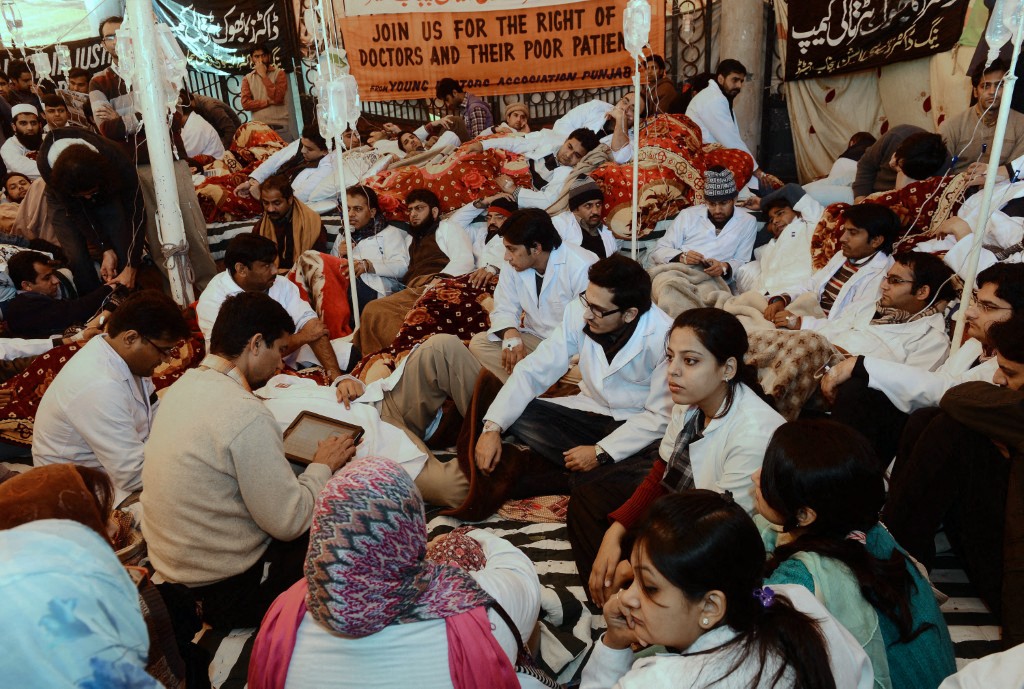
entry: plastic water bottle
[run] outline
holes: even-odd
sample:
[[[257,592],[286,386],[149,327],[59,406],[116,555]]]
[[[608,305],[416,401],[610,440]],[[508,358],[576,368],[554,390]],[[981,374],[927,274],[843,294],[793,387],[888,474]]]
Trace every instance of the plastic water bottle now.
[[[1011,39],[1011,32],[1004,19],[1007,0],[996,0],[985,33],[985,38],[989,47],[986,66],[991,65],[994,60],[998,58],[1001,48]]]

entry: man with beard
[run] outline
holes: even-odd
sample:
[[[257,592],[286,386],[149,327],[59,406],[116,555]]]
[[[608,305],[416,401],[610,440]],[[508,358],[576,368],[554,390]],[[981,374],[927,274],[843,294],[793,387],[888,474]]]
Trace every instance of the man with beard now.
[[[328,381],[333,381],[342,374],[339,356],[348,361],[350,346],[339,342],[336,349],[326,328],[308,303],[300,295],[298,287],[278,272],[278,245],[270,239],[256,234],[243,234],[232,238],[225,251],[224,262],[226,269],[211,280],[197,302],[196,313],[199,327],[209,344],[222,305],[229,297],[244,292],[257,292],[267,294],[284,307],[294,323],[294,329],[288,337],[282,352],[290,363],[311,361],[322,365]]]
[[[284,453],[281,429],[272,413],[252,391],[263,386],[282,366],[282,356],[292,344],[295,322],[277,301],[258,291],[241,293],[225,298],[208,339],[209,353],[198,368],[187,371],[164,396],[145,451],[142,504],[147,516],[144,533],[153,565],[165,581],[186,586],[202,606],[202,620],[219,629],[258,625],[270,603],[302,574],[312,512],[317,496],[332,475],[356,454],[352,437],[334,437],[321,442],[310,462],[301,473],[294,472]]]
[[[579,175],[572,183],[569,190],[569,209],[553,217],[552,221],[561,238],[570,244],[579,246],[593,253],[599,258],[606,258],[619,250],[620,243],[602,221],[604,195],[593,179],[585,175]]]
[[[972,75],[972,96],[975,101],[974,105],[957,115],[946,119],[938,129],[949,152],[958,158],[952,169],[952,174],[959,174],[976,162],[986,166],[990,159],[999,104],[1002,94],[1001,82],[1009,66],[998,57],[987,68],[983,63],[979,64]],[[1001,155],[1000,164],[1004,165],[1024,154],[1024,114],[1010,109]]]
[[[483,287],[494,275],[498,275],[504,262],[505,248],[500,233],[501,228],[507,220],[518,208],[517,203],[505,194],[497,194],[473,202],[450,216],[449,221],[465,226],[472,239],[476,270],[469,275],[468,281],[471,287],[478,288]],[[473,215],[467,215],[460,219],[460,213],[478,213],[485,208],[484,222],[472,222]]]
[[[721,166],[712,166],[705,173],[705,204],[686,209],[679,214],[651,253],[651,261],[656,265],[676,262],[702,267],[707,275],[732,282],[738,269],[750,261],[757,230],[756,220],[745,210],[735,208],[735,200],[738,194],[734,177],[731,171]]]
[[[400,282],[407,288],[371,302],[362,309],[360,327],[353,336],[353,343],[362,353],[371,353],[390,345],[400,328],[406,314],[438,277],[451,277],[463,275],[473,270],[475,265],[472,242],[464,226],[448,220],[440,220],[440,201],[434,193],[425,189],[415,189],[406,198],[410,228],[407,238],[409,265]]]
[[[719,64],[714,77],[704,89],[694,96],[684,113],[700,127],[704,144],[717,143],[727,148],[740,150],[750,154],[754,162],[754,174],[760,181],[764,176],[764,172],[759,169],[757,161],[741,137],[732,106],[735,99],[740,93],[746,80],[747,70],[743,64],[733,59],[724,59]]]
[[[587,270],[598,258],[595,254],[563,240],[546,212],[539,209],[526,209],[515,212],[503,225],[501,232],[508,269],[501,272],[494,294],[494,306],[490,315],[490,329],[474,336],[470,344],[470,350],[483,366],[489,369],[504,383],[517,363],[533,351],[561,322],[564,311],[588,285]]]
[[[31,182],[26,175],[15,172],[10,172],[4,177],[3,186],[4,193],[7,201],[16,204],[21,203],[25,198],[28,193]]]
[[[294,196],[291,185],[283,175],[274,175],[265,180],[259,188],[264,212],[253,228],[253,233],[268,238],[275,242],[278,248],[278,267],[282,270],[290,270],[298,256],[308,250],[327,252],[327,234],[322,220],[319,215]]]
[[[645,68],[646,82],[644,90],[645,110],[652,115],[660,113],[682,113],[685,109],[679,89],[667,74],[667,64],[662,56],[655,54],[646,59]]]
[[[19,104],[33,105],[37,112],[43,108],[33,85],[33,76],[31,70],[26,62],[19,60],[14,60],[8,66],[7,72],[10,82],[9,90],[5,98],[12,107]]]
[[[0,157],[9,172],[15,172],[23,174],[31,180],[39,179],[40,173],[36,160],[43,138],[38,112],[34,106],[27,104],[19,104],[12,107],[12,114],[14,126],[14,137],[7,140],[0,149]]]

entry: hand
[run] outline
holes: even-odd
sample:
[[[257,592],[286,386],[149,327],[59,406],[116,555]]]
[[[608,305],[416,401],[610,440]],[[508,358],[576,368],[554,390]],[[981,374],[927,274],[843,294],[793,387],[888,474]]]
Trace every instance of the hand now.
[[[109,249],[103,252],[100,270],[101,279],[106,283],[112,281],[117,275],[118,257],[114,251]]]
[[[513,193],[517,186],[514,181],[510,176],[502,174],[495,178],[495,182],[502,191],[509,194]]]
[[[381,127],[388,135],[393,136],[399,136],[402,132],[400,127],[392,123],[386,123]]]
[[[698,252],[694,251],[686,251],[680,255],[679,260],[682,263],[689,265],[695,265],[702,264],[705,260],[704,256]]]
[[[838,387],[850,379],[859,357],[851,357],[844,360],[829,370],[823,377],[820,384],[821,390],[823,395],[829,403],[834,403],[836,398]]]
[[[777,299],[770,302],[765,310],[763,314],[764,318],[769,321],[774,322],[776,314],[786,309],[786,304],[784,299]]]
[[[117,112],[109,102],[104,102],[93,105],[93,111],[94,119],[98,124],[108,120],[116,119],[118,116]]]
[[[351,436],[335,436],[319,442],[317,450],[311,462],[327,465],[333,473],[339,470],[355,455],[356,447]]]
[[[935,232],[944,236],[953,236],[957,241],[971,234],[972,230],[969,224],[965,221],[957,216],[953,216],[942,222]]]
[[[717,277],[725,275],[727,264],[723,262],[713,259],[706,259],[707,267],[705,267],[704,272],[711,277]]]
[[[338,256],[341,258],[346,258],[347,256],[348,246],[345,240],[344,230],[338,234],[335,245],[338,250]]]
[[[761,201],[760,197],[754,196],[749,196],[746,200],[738,202],[738,205],[751,210],[760,210]]]
[[[526,356],[527,352],[519,332],[517,330],[511,329],[511,335],[506,335],[502,344],[502,365],[505,371],[511,374],[516,364]],[[518,345],[513,348],[509,349],[505,347],[505,342],[511,339],[518,340]]]
[[[356,275],[358,277],[366,273],[373,273],[373,264],[367,259],[362,259],[354,262]]]
[[[802,323],[802,318],[794,315],[790,311],[783,309],[775,314],[773,321],[774,325],[780,329],[799,330]]]
[[[260,199],[260,186],[257,180],[250,178],[236,187],[235,194],[244,197],[250,197],[254,199]]]
[[[612,649],[621,650],[629,648],[635,643],[643,643],[637,636],[634,630],[635,626],[629,608],[621,603],[621,594],[617,593],[608,598],[603,605],[603,614],[607,627],[603,640],[604,645]]]
[[[475,450],[475,458],[477,466],[485,475],[490,475],[500,460],[501,450],[501,439],[500,434],[496,431],[488,431],[481,434],[477,442]]]
[[[74,336],[73,341],[81,345],[84,344],[94,337],[102,332],[101,327],[89,325]]]
[[[257,60],[254,65],[254,68],[257,74],[262,78],[266,78],[268,72],[268,68],[266,63],[261,60]]]
[[[446,115],[438,121],[443,128],[447,130],[453,126],[454,122],[454,115]]]
[[[129,289],[134,288],[135,284],[137,269],[132,267],[125,267],[115,278],[106,284],[120,284]]]
[[[621,543],[627,529],[619,522],[613,522],[604,535],[589,578],[588,586],[592,600],[598,605],[603,605],[612,591],[614,573],[621,559]]]
[[[468,282],[471,287],[479,289],[487,285],[493,274],[485,268],[480,268],[469,275]]]
[[[464,145],[463,150],[466,152],[484,152],[483,144],[480,142],[473,142]]]
[[[336,388],[337,400],[344,405],[346,409],[351,409],[351,402],[361,397],[365,390],[365,385],[357,379],[353,378],[348,378],[339,382]]]
[[[592,470],[598,466],[596,446],[577,446],[563,453],[566,467],[569,471],[583,472]]]

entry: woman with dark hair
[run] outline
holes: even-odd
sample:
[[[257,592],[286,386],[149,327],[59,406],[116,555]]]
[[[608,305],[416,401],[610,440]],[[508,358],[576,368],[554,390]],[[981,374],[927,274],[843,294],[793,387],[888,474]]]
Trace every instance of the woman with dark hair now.
[[[596,603],[603,604],[608,595],[616,590],[624,577],[615,573],[628,549],[624,544],[627,532],[642,516],[653,501],[664,494],[697,487],[730,493],[745,510],[753,511],[750,475],[760,466],[769,435],[785,421],[765,400],[754,370],[743,361],[749,344],[744,328],[735,316],[717,308],[702,308],[685,311],[674,320],[667,344],[668,384],[674,407],[651,471],[638,487],[626,481],[604,481],[587,484],[573,491],[568,514],[569,532],[581,578]]]
[[[769,562],[767,584],[798,583],[810,590],[860,642],[872,662],[877,684],[896,689],[932,689],[956,669],[951,638],[929,585],[877,517],[885,499],[884,481],[869,443],[858,431],[837,422],[817,420],[789,422],[778,429],[769,443],[762,469],[755,474],[757,512],[783,532],[768,531],[765,540],[773,554]]]
[[[690,490],[657,499],[638,531],[630,560],[635,576],[631,585],[608,598],[603,608],[608,630],[597,644],[583,672],[581,689],[598,689],[603,687],[656,689],[673,687],[764,688],[774,687],[828,689],[835,687],[868,689],[872,683],[870,662],[854,640],[809,593],[798,586],[761,587],[764,552],[755,525],[744,509],[727,495],[706,490]],[[644,658],[633,664],[632,644],[665,646],[673,652]]]

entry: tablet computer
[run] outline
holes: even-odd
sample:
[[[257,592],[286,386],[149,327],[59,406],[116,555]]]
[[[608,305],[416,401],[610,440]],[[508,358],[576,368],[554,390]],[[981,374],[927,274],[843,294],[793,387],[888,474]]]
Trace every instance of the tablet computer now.
[[[302,411],[285,430],[283,435],[285,455],[288,460],[303,464],[310,464],[316,452],[319,442],[332,437],[352,437],[354,443],[358,443],[364,433],[364,428],[309,411]]]

